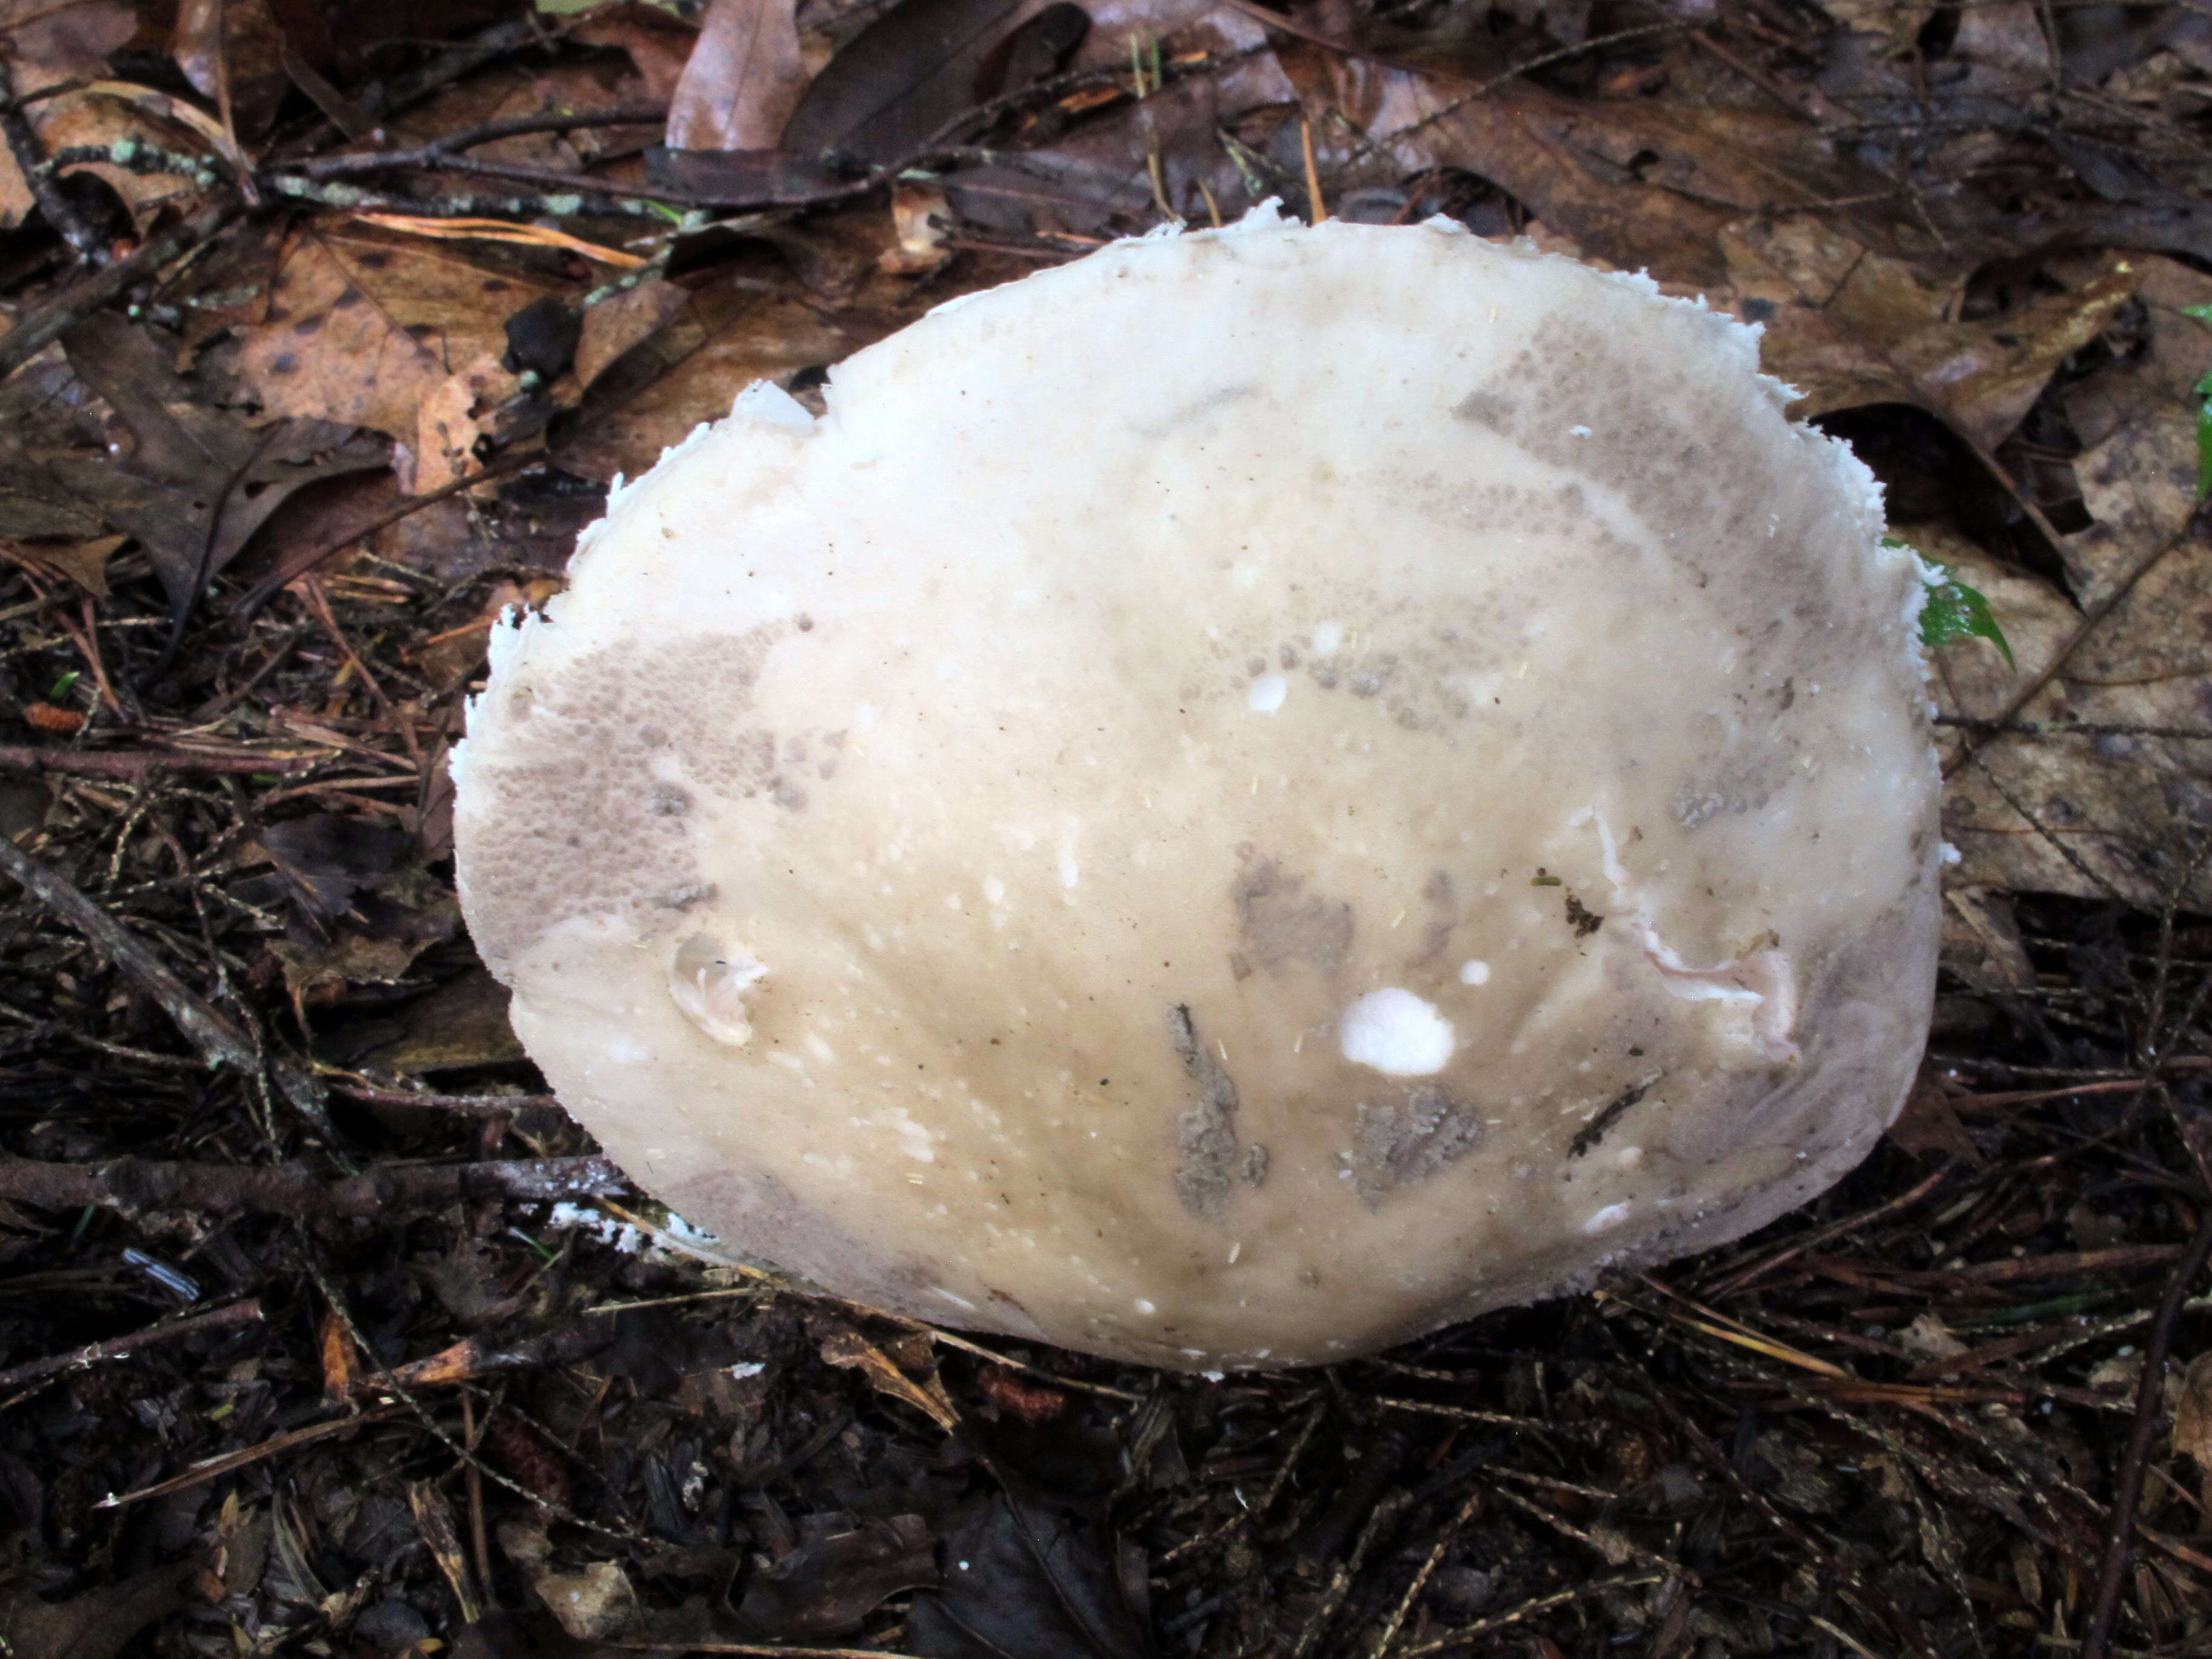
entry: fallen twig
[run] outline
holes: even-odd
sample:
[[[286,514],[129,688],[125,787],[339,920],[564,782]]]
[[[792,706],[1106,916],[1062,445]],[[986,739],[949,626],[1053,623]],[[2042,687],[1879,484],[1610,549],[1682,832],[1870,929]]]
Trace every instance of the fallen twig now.
[[[136,283],[155,273],[171,261],[215,236],[243,210],[240,202],[226,194],[201,206],[169,230],[142,244],[135,252],[81,280],[24,314],[0,340],[0,379],[7,378],[83,318],[116,298]]]
[[[0,1157],[0,1198],[51,1210],[101,1206],[128,1214],[173,1208],[272,1213],[302,1218],[370,1217],[389,1210],[441,1206],[461,1200],[497,1196],[535,1202],[578,1199],[623,1190],[623,1177],[610,1159],[594,1157],[382,1167],[332,1182],[303,1162],[263,1166],[150,1161],[127,1157],[95,1164],[68,1164]]]
[[[0,745],[0,773],[36,775],[48,774],[135,781],[161,775],[184,774],[217,775],[289,775],[311,769],[325,757],[297,755],[278,756],[184,750],[95,750],[25,745]]]
[[[2181,1261],[2170,1279],[2145,1346],[2133,1428],[2119,1470],[2112,1510],[2112,1522],[2099,1571],[2096,1593],[2081,1648],[2081,1659],[2104,1659],[2109,1648],[2124,1582],[2134,1557],[2133,1541],[2148,1458],[2165,1421],[2163,1404],[2166,1362],[2182,1308],[2212,1251],[2212,1207],[2208,1207]]]
[[[38,138],[17,99],[12,70],[5,60],[0,60],[0,132],[47,224],[67,243],[79,260],[97,264],[105,263],[108,252],[96,230],[86,221],[60,186],[60,181],[41,156]]]
[[[391,1422],[397,1415],[397,1410],[344,1417],[286,1431],[254,1445],[204,1461],[173,1477],[124,1494],[112,1494],[98,1501],[95,1509],[116,1508],[198,1485],[273,1455],[355,1429]]]
[[[261,1054],[229,1020],[185,986],[147,945],[64,878],[5,838],[0,836],[0,872],[16,882],[33,898],[85,937],[120,970],[156,1001],[210,1067],[231,1066],[250,1073],[259,1070]]]
[[[153,1326],[129,1334],[0,1370],[0,1391],[12,1390],[75,1370],[85,1369],[106,1360],[126,1356],[142,1349],[179,1336],[198,1334],[260,1322],[264,1316],[258,1301],[251,1299],[194,1316]]]

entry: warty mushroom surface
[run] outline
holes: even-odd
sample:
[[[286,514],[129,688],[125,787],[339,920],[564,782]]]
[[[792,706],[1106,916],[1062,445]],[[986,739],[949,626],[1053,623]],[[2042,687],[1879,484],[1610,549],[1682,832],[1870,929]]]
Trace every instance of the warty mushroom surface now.
[[[1333,1358],[1741,1235],[1828,1187],[1863,1157],[1905,1098],[1926,1035],[1938,932],[1936,779],[1916,629],[1922,567],[1883,538],[1879,488],[1844,446],[1783,416],[1787,392],[1757,372],[1756,331],[1651,286],[1450,227],[1295,226],[1264,212],[1229,230],[1146,238],[946,307],[835,369],[821,419],[763,385],[613,499],[544,614],[495,631],[493,673],[454,763],[463,902],[523,1040],[568,1106],[635,1180],[690,1221],[842,1295],[916,1317],[1179,1368],[1267,1366]]]

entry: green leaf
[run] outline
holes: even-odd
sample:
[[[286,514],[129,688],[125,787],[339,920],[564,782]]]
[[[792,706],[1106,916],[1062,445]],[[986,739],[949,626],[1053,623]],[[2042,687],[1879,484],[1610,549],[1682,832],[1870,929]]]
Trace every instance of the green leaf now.
[[[2198,469],[2197,485],[2200,501],[2212,494],[2212,373],[2209,373],[2197,382],[2194,391],[2199,401],[2197,428]],[[2212,311],[2212,305],[2199,309]]]
[[[47,697],[50,702],[59,704],[66,699],[81,678],[81,671],[71,670],[64,672],[58,677],[48,691]]]
[[[1929,561],[1929,568],[1940,579],[1929,586],[1918,627],[1923,645],[1935,649],[1962,638],[1981,638],[1995,645],[2012,669],[2018,672],[2015,658],[1983,593],[1958,580],[1951,568]]]

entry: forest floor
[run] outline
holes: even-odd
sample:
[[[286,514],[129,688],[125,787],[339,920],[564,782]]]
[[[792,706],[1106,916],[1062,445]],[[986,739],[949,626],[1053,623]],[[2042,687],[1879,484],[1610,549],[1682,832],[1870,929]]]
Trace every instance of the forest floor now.
[[[2202,0],[1315,0],[1285,15],[1240,0],[716,0],[703,19],[633,3],[532,14],[507,2],[5,0],[0,94],[0,1638],[16,1659],[276,1653],[510,1659],[646,1651],[1401,1659],[1505,1651],[1543,1659],[2212,1655],[2212,546],[2200,506],[2200,383],[2212,360],[2212,19]],[[1294,213],[1400,222],[1440,214],[1656,278],[1765,325],[1765,365],[1883,477],[1897,533],[1988,595],[2018,661],[1970,640],[1939,657],[1951,872],[1935,1042],[1909,1109],[1867,1164],[1818,1202],[1732,1247],[1356,1361],[1278,1376],[1178,1376],[889,1319],[697,1257],[544,1093],[459,921],[444,763],[499,612],[545,598],[606,491],[763,375],[806,395],[832,362],[944,302],[1179,216],[1200,226],[1273,195]]]

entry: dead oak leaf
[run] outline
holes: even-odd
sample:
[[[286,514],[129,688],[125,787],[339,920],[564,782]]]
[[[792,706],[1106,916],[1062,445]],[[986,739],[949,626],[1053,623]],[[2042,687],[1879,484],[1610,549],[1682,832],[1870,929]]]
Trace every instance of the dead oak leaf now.
[[[400,468],[399,486],[409,495],[422,495],[453,483],[475,469],[475,446],[490,429],[496,410],[520,390],[521,380],[486,352],[430,391],[422,400],[409,465]]]
[[[1938,729],[1939,753],[1951,765],[1970,733],[1979,741],[1972,761],[1946,780],[1943,834],[1963,859],[1949,879],[1965,885],[2012,891],[2061,893],[2155,908],[2166,901],[2177,873],[2176,851],[2192,844],[2212,807],[2212,743],[2160,734],[2212,726],[2212,559],[2202,547],[2178,550],[2119,604],[2018,717],[2023,728],[2000,734],[1949,726]],[[2076,631],[2081,614],[2046,582],[1996,562],[1962,538],[1923,526],[1901,532],[1925,556],[1940,559],[1984,594],[2019,658],[2020,677],[1984,646],[1936,653],[1932,690],[1945,715],[1987,720],[2008,708],[2023,677],[2037,673]],[[2212,884],[2200,870],[2186,902],[2195,908],[2212,903]]]
[[[614,339],[647,326],[653,331],[629,344],[617,362],[609,363],[595,342],[589,310],[579,356],[591,344],[598,359],[583,416],[556,451],[562,466],[586,477],[638,476],[702,422],[727,416],[734,392],[759,379],[785,381],[799,370],[835,363],[896,330],[945,295],[918,300],[902,288],[895,293],[865,292],[853,303],[830,310],[799,296],[776,297],[732,286],[711,288],[692,295],[672,312],[658,303],[611,332]]]
[[[309,228],[293,238],[271,282],[265,319],[246,331],[240,362],[241,376],[267,411],[368,426],[411,445],[420,442],[424,401],[481,357],[497,359],[505,349],[504,319],[539,297],[565,292],[556,286],[474,262],[444,243],[413,242],[326,224]]]
[[[712,0],[705,10],[701,33],[674,91],[666,128],[667,146],[676,149],[746,150],[775,149],[810,78],[801,52],[793,0]]]
[[[1984,450],[1992,449],[2014,430],[2061,363],[2099,336],[2135,293],[2136,276],[2127,264],[2112,259],[2071,291],[2042,297],[2002,318],[1970,322],[1955,319],[1965,277],[1930,276],[1905,260],[1866,246],[1814,215],[1732,222],[1719,234],[1729,285],[1712,302],[1763,325],[1762,368],[1801,392],[1790,414],[1802,420],[1841,409],[1893,401],[1915,404],[1940,416]]]
[[[2212,328],[2187,312],[2212,303],[2212,277],[2163,256],[2138,256],[2132,260],[2148,336],[2142,351],[2067,389],[2067,412],[2086,448],[2074,464],[2085,505],[2096,521],[2063,548],[2076,592],[2091,603],[2123,579],[2136,562],[2178,537],[2197,511],[2197,386],[2212,368]]]
[[[18,96],[27,96],[64,82],[100,82],[108,73],[108,57],[131,41],[138,26],[134,9],[121,0],[85,0],[63,6],[17,0],[0,8],[0,27],[7,29],[10,69]],[[44,153],[73,146],[106,146],[132,137],[178,149],[174,137],[127,104],[82,89],[39,100],[25,111]],[[89,171],[116,191],[142,228],[161,204],[195,187],[177,176],[163,173],[138,174],[103,162],[72,165],[64,172]],[[31,212],[34,198],[11,152],[0,145],[0,228],[14,228]]]
[[[1523,82],[1492,88],[1476,98],[1462,81],[1371,67],[1334,69],[1341,96],[1356,72],[1363,106],[1354,121],[1368,136],[1365,145],[1402,174],[1436,167],[1462,167],[1493,182],[1594,257],[1628,269],[1647,268],[1665,282],[1711,285],[1728,273],[1719,239],[1725,227],[1752,214],[1789,213],[1822,201],[1881,195],[1893,188],[1880,174],[1840,157],[1818,131],[1800,119],[1757,112],[1646,100],[1593,100],[1568,98]]]

